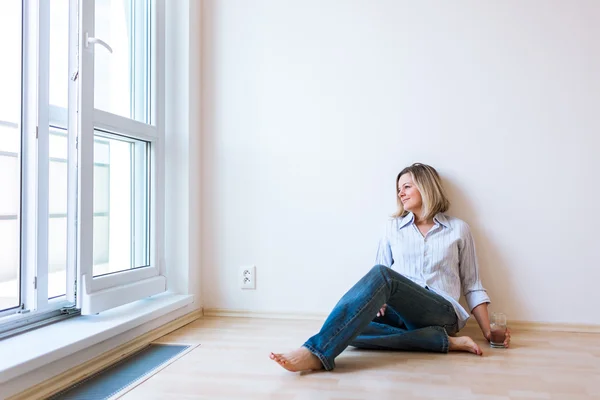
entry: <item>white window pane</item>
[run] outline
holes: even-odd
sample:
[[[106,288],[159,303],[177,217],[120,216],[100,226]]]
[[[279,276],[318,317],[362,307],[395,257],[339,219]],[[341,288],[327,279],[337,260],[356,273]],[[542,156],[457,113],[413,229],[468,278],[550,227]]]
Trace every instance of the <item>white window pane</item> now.
[[[0,219],[0,311],[6,309],[15,307],[20,304],[19,293],[20,288],[19,281],[19,222],[17,219],[11,220],[4,220]]]
[[[104,164],[108,165],[110,161],[110,148],[109,144],[106,140],[100,139],[95,139],[94,148],[94,161],[95,165]]]
[[[148,183],[148,144],[143,141],[101,137],[94,142],[99,146],[108,146],[109,161],[108,165],[94,165],[94,276],[140,267],[148,266]],[[103,203],[108,199],[108,204]]]
[[[0,39],[0,53],[2,57],[0,64],[0,123],[2,121],[20,124],[21,118],[21,13],[22,5],[20,0],[4,0],[0,2]]]
[[[109,216],[94,216],[93,220],[94,222],[94,237],[93,242],[94,246],[93,253],[94,271],[95,275],[107,273],[108,270],[104,271],[105,266],[107,266],[109,261]]]
[[[49,154],[50,158],[49,167],[49,222],[48,247],[49,251],[48,280],[48,298],[66,295],[67,238],[68,182],[68,143],[67,130],[51,128],[49,139]]]
[[[68,63],[69,59],[68,49],[69,39],[68,35],[69,21],[69,0],[52,0],[50,3],[50,58],[49,56],[50,67],[49,71],[50,75],[49,100],[51,105],[57,106],[63,108],[67,108],[68,104],[68,84],[69,74]]]
[[[2,194],[0,196],[0,216],[5,215],[18,215],[20,210],[20,171],[19,158],[13,156],[0,154],[0,190]]]
[[[48,281],[48,298],[66,295],[66,274],[67,252],[67,220],[66,216],[62,217],[57,217],[51,216],[49,222],[49,250]]]
[[[100,46],[96,45],[94,56],[95,63],[94,106],[99,109],[143,122],[149,122],[148,102],[149,88],[149,51],[151,43],[148,26],[150,20],[149,15],[149,1],[113,0],[95,0],[95,36],[107,42],[113,50],[112,54]]]
[[[49,170],[49,214],[61,214],[66,215],[67,211],[67,163],[62,161],[50,161]]]
[[[0,152],[6,152],[17,153],[20,151],[21,143],[21,131],[18,123],[12,123],[0,120]],[[4,96],[0,91],[0,103]]]
[[[64,161],[68,161],[68,139],[66,130],[60,130],[52,128],[50,129],[49,144],[49,157],[52,159],[60,159]]]
[[[103,214],[108,214],[110,206],[110,169],[109,165],[94,165],[94,215]]]
[[[21,87],[22,83],[21,68],[21,58],[22,2],[18,0],[0,1],[0,53],[2,57],[0,64],[0,243],[0,310],[16,307],[20,304],[20,206],[21,174],[20,164],[21,140]]]

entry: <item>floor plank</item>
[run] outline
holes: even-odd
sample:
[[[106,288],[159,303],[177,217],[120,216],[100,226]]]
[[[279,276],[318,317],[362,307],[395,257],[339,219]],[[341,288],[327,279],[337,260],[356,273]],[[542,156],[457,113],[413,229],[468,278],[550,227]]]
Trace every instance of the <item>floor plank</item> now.
[[[485,349],[483,358],[467,353],[440,354],[409,352],[366,351],[349,348],[336,359],[337,368],[333,372],[289,373],[268,358],[269,351],[284,351],[294,349],[320,328],[320,321],[204,317],[160,339],[157,343],[188,343],[201,345],[124,396],[125,400],[178,399],[308,399],[314,400],[399,399],[474,399],[489,400],[522,399],[559,399],[571,400],[600,398],[600,334],[513,332],[512,349],[490,349],[479,333],[465,331],[460,334],[470,334]]]

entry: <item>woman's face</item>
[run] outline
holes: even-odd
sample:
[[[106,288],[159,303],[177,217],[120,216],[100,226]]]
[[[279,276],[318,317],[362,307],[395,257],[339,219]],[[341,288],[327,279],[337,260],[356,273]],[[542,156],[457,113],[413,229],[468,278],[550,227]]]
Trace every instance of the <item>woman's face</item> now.
[[[404,209],[411,212],[415,213],[420,211],[422,207],[422,198],[420,193],[416,186],[414,185],[411,174],[407,173],[399,177],[398,184],[398,198],[402,201]]]

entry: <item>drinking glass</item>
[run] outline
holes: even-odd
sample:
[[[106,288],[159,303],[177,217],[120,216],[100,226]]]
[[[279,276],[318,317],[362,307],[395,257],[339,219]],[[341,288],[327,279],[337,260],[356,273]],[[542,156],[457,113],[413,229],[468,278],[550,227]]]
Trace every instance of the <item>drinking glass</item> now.
[[[506,335],[507,326],[507,322],[506,315],[502,313],[491,313],[491,335],[490,346],[494,348],[505,348],[504,343]]]

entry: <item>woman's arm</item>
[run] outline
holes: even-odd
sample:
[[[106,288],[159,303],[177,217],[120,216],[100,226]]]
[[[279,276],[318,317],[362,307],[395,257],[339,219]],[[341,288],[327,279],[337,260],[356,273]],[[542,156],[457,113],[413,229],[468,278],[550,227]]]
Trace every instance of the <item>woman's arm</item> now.
[[[481,282],[479,275],[479,270],[474,241],[469,228],[466,223],[460,227],[461,231],[461,240],[459,243],[459,271],[462,290],[469,308],[477,320],[484,335],[490,331],[490,325],[487,306],[490,301],[486,291]]]
[[[469,307],[477,322],[485,338],[490,342],[491,336],[491,330],[488,309],[488,305],[490,301],[479,277],[479,271],[475,249],[474,241],[467,223],[462,228],[462,232],[461,237],[462,241],[459,248],[459,264],[461,284],[463,288],[463,292]],[[505,346],[508,347],[510,340],[510,332],[507,328]]]
[[[483,303],[473,308],[472,312],[476,319],[483,334],[485,338],[489,341],[491,340],[491,330],[487,303]],[[510,344],[511,336],[510,329],[506,329],[505,337],[504,346],[508,348]]]
[[[488,307],[488,303],[482,303],[475,307],[472,311],[472,313],[477,321],[480,328],[485,338],[489,341],[491,337],[491,330],[489,318]]]
[[[391,268],[394,262],[390,243],[388,231],[389,231],[390,221],[386,225],[385,230],[383,235],[380,239],[378,243],[375,260],[375,265],[383,265]]]

